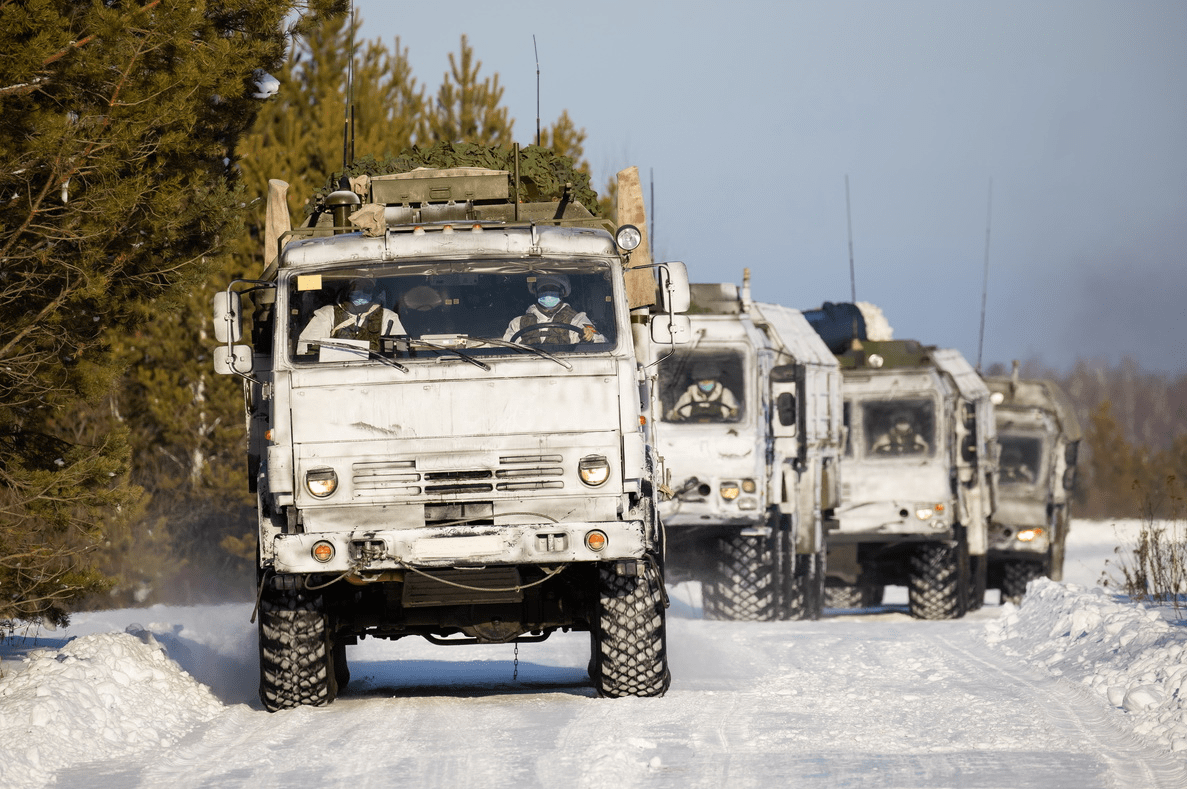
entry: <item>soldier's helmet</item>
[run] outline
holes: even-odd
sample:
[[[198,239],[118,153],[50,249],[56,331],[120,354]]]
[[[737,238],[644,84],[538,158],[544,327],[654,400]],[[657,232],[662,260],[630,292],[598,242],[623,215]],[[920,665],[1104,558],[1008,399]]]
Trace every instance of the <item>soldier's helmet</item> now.
[[[541,274],[536,276],[535,280],[528,283],[529,290],[534,295],[544,292],[552,291],[559,292],[561,298],[567,297],[571,291],[571,285],[568,276],[564,274]]]

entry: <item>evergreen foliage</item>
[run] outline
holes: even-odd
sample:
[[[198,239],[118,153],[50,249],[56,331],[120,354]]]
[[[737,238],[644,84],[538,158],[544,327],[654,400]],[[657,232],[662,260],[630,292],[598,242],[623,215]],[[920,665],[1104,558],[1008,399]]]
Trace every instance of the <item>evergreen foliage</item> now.
[[[141,602],[193,602],[254,594],[255,498],[248,488],[241,384],[235,377],[213,375],[210,353],[214,344],[210,316],[212,295],[234,280],[258,278],[263,270],[264,199],[269,177],[289,182],[289,211],[298,222],[307,209],[303,205],[344,161],[344,127],[350,90],[356,162],[380,161],[421,146],[428,151],[435,142],[428,119],[434,110],[425,88],[417,82],[398,38],[393,50],[378,41],[358,43],[352,89],[348,77],[351,30],[344,16],[307,30],[273,72],[281,85],[277,95],[260,105],[253,125],[241,136],[231,176],[238,177],[238,207],[244,230],[223,238],[227,254],[208,258],[209,279],[174,294],[168,308],[154,310],[136,332],[114,332],[106,340],[126,371],[117,396],[85,411],[85,421],[123,426],[130,446],[130,479],[144,494],[105,520],[98,562],[115,581],[111,590],[88,605],[125,605]],[[547,130],[578,156],[585,132],[575,129],[566,114]],[[476,76],[472,54],[467,68]],[[556,158],[542,151],[536,158]]]
[[[286,17],[301,8],[294,30],[306,30],[323,16],[344,11],[345,0],[261,3],[250,0],[194,0],[186,3],[52,0],[0,3],[0,329],[0,619],[64,621],[71,602],[110,583],[94,566],[90,552],[107,541],[105,532],[135,505],[137,491],[126,479],[134,438],[119,413],[99,407],[118,381],[127,358],[111,339],[130,336],[150,316],[176,307],[207,272],[224,239],[241,233],[232,163],[240,136],[251,126],[259,103],[252,96],[259,71],[273,70],[282,62],[287,40]]]

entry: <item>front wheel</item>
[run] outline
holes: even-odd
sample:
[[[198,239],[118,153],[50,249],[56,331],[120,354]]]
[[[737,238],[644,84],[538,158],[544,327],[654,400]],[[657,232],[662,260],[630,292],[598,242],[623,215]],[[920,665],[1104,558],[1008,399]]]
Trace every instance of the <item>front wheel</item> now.
[[[613,698],[629,696],[656,697],[664,695],[671,681],[666,652],[666,629],[662,574],[654,562],[639,562],[636,575],[619,574],[626,564],[603,564],[598,566],[599,594],[596,620],[592,633],[591,677],[600,696]]]
[[[715,540],[716,558],[712,572],[702,584],[704,616],[709,619],[724,620],[775,621],[778,617],[778,602],[779,594],[777,572],[776,539],[768,537],[735,536]]]
[[[305,592],[269,590],[261,597],[259,611],[259,644],[260,700],[269,712],[301,706],[320,706],[328,704],[337,697],[338,687],[334,664],[335,650],[323,597]]]
[[[1020,604],[1026,592],[1029,582],[1042,577],[1046,574],[1041,562],[1026,560],[1007,560],[1002,566],[1001,594],[1003,602],[1010,602],[1016,605]]]
[[[793,554],[789,556],[788,568],[790,575],[789,582],[786,587],[786,599],[784,607],[785,618],[793,620],[817,620],[821,617],[825,599],[825,554],[823,550],[813,554]]]
[[[918,546],[911,557],[908,593],[909,613],[916,618],[930,620],[955,619],[965,615],[967,608],[968,574],[968,557],[966,544],[926,543]]]

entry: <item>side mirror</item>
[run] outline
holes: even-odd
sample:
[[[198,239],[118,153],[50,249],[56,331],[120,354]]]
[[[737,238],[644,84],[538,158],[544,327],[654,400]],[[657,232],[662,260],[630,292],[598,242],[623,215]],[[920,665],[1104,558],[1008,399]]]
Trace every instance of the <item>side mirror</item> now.
[[[971,464],[977,462],[977,443],[974,435],[969,434],[964,437],[961,443],[961,454],[964,461]]]
[[[1074,466],[1066,469],[1063,476],[1062,483],[1064,490],[1069,491],[1073,491],[1076,486],[1076,469]]]
[[[672,315],[686,313],[691,306],[690,290],[687,269],[683,262],[665,262],[658,267],[659,281],[660,307],[662,311]]]
[[[690,319],[684,315],[664,315],[653,317],[650,323],[651,327],[651,341],[658,344],[686,344],[690,342],[692,333]]]
[[[217,341],[221,343],[233,343],[239,341],[242,336],[242,307],[240,294],[233,291],[219,291],[214,296],[213,302],[214,330]]]
[[[776,408],[779,421],[782,426],[791,426],[796,424],[797,415],[796,408],[796,398],[791,392],[784,392],[779,394],[776,400]]]
[[[254,367],[253,355],[251,347],[246,345],[237,345],[233,346],[221,345],[214,348],[214,369],[217,374],[233,374],[248,375],[253,371]]]

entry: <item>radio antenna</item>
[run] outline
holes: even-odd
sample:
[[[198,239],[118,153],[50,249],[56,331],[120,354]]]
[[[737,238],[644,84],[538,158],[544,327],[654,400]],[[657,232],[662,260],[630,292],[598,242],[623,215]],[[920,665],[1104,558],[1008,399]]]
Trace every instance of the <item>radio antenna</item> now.
[[[986,226],[985,249],[983,273],[983,282],[977,362],[976,369],[979,374],[982,369],[982,355],[985,326],[988,276],[989,272],[991,225],[992,211],[993,181],[990,177],[988,191],[987,220]]]
[[[541,141],[540,104],[540,69],[537,44],[535,35],[533,33],[533,46],[536,63],[536,88],[537,92],[536,111],[536,145],[540,147]]]
[[[654,260],[655,250],[655,208],[654,185],[654,169],[650,168],[649,173],[650,185],[650,207],[649,211],[650,223],[650,227],[648,243]]]
[[[848,236],[849,263],[851,283],[851,302],[856,303],[856,295],[855,272],[852,229],[850,199],[849,177],[847,173],[845,176],[845,186]]]
[[[354,98],[353,89],[355,45],[355,12],[353,0],[351,0],[350,8],[348,82],[346,93],[346,104],[344,118],[343,141],[343,168],[345,169],[353,163],[354,155]]]

